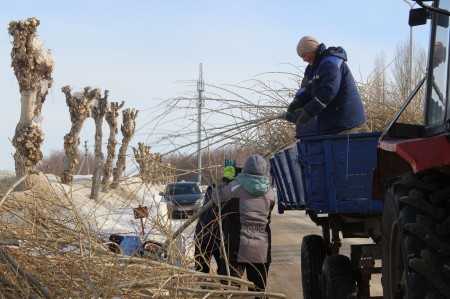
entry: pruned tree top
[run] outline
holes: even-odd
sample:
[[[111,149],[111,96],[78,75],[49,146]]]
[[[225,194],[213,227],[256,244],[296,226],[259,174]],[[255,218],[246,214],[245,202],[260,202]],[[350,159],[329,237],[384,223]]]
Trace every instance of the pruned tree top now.
[[[53,57],[50,51],[45,49],[42,44],[36,36],[37,27],[39,26],[40,22],[37,18],[30,18],[23,21],[14,21],[10,22],[8,32],[14,37],[13,48],[11,54],[12,62],[12,66],[19,83],[20,91],[27,90],[40,90],[41,94],[46,93],[51,86],[52,79],[51,74],[53,70],[55,62]],[[47,85],[41,83],[43,81],[47,82]]]

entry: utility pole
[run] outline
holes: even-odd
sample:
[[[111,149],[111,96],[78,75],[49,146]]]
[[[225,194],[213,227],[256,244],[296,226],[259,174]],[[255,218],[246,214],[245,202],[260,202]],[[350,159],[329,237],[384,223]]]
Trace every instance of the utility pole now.
[[[198,127],[197,134],[198,132],[197,139],[197,162],[198,180],[198,184],[201,185],[202,174],[201,172],[202,166],[201,153],[202,155],[201,148],[201,139],[202,135],[201,133],[202,123],[201,119],[202,107],[204,103],[204,101],[202,98],[202,93],[204,90],[203,74],[202,67],[202,63],[200,63],[199,68],[199,78],[197,82],[198,99],[197,103],[198,107]]]

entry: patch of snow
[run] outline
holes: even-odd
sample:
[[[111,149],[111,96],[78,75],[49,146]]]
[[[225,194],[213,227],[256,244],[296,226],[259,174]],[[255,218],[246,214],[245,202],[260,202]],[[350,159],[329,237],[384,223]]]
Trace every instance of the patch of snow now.
[[[92,175],[74,175],[72,186],[61,184],[59,176],[49,174],[45,177],[59,197],[67,198],[67,204],[71,205],[82,222],[91,230],[99,233],[104,241],[108,241],[110,234],[135,235],[140,237],[143,243],[148,240],[164,243],[171,233],[176,231],[187,219],[168,219],[167,214],[167,207],[159,193],[165,189],[164,185],[149,186],[145,184],[137,177],[125,177],[117,189],[110,189],[106,192],[100,192],[97,200],[90,199]],[[173,240],[173,244],[178,252],[184,253],[187,258],[193,258],[193,237],[196,222],[193,222],[182,234],[177,240]],[[141,206],[147,206],[149,214],[147,218],[142,219],[135,219],[133,209]],[[12,171],[0,171],[0,179],[14,178],[16,174]]]

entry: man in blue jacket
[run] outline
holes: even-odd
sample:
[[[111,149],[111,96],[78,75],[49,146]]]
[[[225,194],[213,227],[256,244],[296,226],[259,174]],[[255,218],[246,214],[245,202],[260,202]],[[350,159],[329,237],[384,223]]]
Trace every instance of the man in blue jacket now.
[[[347,55],[345,51],[342,47],[331,47],[327,48],[323,43],[319,43],[316,39],[310,36],[304,36],[300,40],[297,46],[297,53],[303,60],[309,64],[305,70],[305,78],[308,82],[302,92],[296,96],[300,99],[294,104],[299,107],[296,111],[297,116],[297,124],[306,124],[317,115],[317,126],[316,133],[319,135],[334,134],[342,134],[357,133],[359,127],[365,123],[366,119],[362,101],[354,79],[346,63],[347,59]]]

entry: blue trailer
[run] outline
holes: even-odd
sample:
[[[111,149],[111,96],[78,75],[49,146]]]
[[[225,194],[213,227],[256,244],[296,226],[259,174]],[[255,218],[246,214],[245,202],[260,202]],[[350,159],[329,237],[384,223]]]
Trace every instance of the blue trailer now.
[[[274,154],[270,160],[270,172],[277,190],[278,212],[283,213],[288,210],[304,210],[311,220],[322,228],[322,235],[308,235],[302,239],[301,255],[302,275],[304,298],[320,298],[327,293],[327,289],[342,289],[342,294],[355,293],[356,286],[359,298],[370,298],[369,282],[372,273],[380,272],[380,268],[375,267],[375,259],[380,259],[380,250],[377,244],[380,240],[380,219],[383,207],[381,198],[374,198],[372,194],[373,172],[376,166],[377,156],[377,144],[381,133],[365,133],[359,134],[320,136],[307,137]],[[338,253],[341,246],[341,238],[368,238],[367,244],[351,245],[351,259]]]

